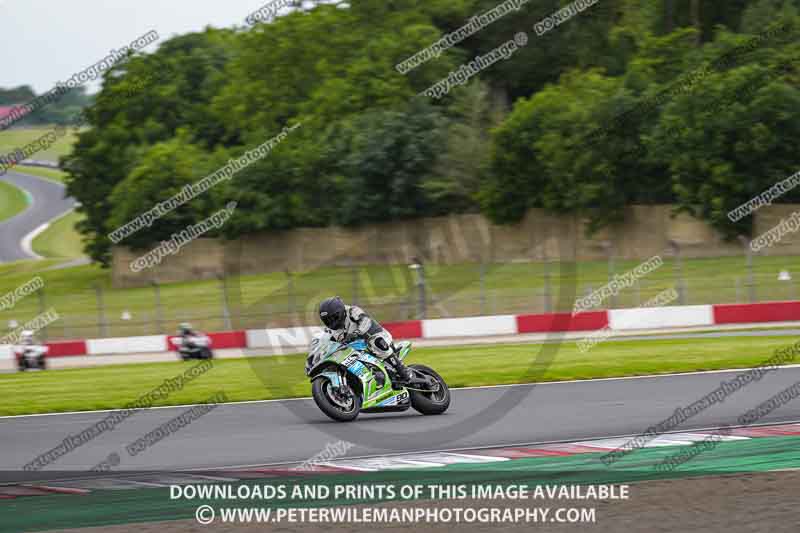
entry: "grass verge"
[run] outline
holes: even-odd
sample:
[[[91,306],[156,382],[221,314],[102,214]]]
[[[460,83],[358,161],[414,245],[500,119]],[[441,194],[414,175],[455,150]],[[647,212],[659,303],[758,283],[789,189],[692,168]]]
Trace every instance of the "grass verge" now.
[[[56,182],[63,183],[66,173],[60,170],[41,167],[37,167],[21,165],[17,165],[13,170],[23,174],[31,175],[47,179]]]
[[[679,339],[604,343],[582,354],[572,342],[561,345],[550,365],[536,361],[543,349],[541,345],[508,345],[426,348],[414,349],[408,361],[427,364],[436,369],[452,387],[496,385],[542,381],[552,381],[655,374],[756,366],[772,356],[775,350],[790,345],[792,341],[786,337],[726,337],[709,339]],[[0,415],[9,415],[119,408],[160,385],[166,379],[178,375],[195,363],[176,362],[140,364],[0,375]],[[198,402],[223,389],[231,401],[305,397],[311,393],[304,371],[304,355],[290,355],[244,359],[215,360],[213,368],[180,391],[160,400],[156,405],[178,405]],[[267,379],[268,388],[260,377]]]
[[[8,154],[33,142],[49,132],[53,131],[54,126],[38,126],[40,127],[12,128],[0,132],[0,154]],[[31,159],[44,160],[56,162],[60,156],[68,154],[77,139],[74,129],[70,128],[64,136],[58,138],[56,142],[45,150],[40,151],[31,157]]]
[[[48,258],[71,259],[83,256],[82,243],[81,236],[75,228],[76,224],[83,218],[83,215],[72,211],[50,224],[50,226],[33,240],[32,247],[35,252],[43,257]]]
[[[0,181],[0,221],[8,219],[18,214],[26,209],[29,203],[28,198],[22,190],[6,182]]]

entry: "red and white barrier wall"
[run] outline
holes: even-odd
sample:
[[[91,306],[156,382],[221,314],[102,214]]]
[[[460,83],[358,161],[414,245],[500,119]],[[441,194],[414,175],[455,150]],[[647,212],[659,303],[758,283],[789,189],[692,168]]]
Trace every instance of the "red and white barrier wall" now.
[[[419,320],[383,324],[398,339],[443,339],[455,337],[481,337],[533,333],[591,331],[607,327],[613,330],[645,330],[718,325],[800,321],[800,301],[747,304],[728,304],[677,306],[589,311],[574,315],[566,313],[507,315]],[[158,353],[176,350],[175,346],[168,335],[63,341],[48,343],[50,357],[97,355]],[[213,349],[236,348],[301,348],[307,346],[310,340],[322,328],[318,327],[296,327],[210,333]],[[0,359],[11,358],[10,346],[0,346]]]
[[[614,330],[654,329],[713,325],[713,305],[693,305],[689,306],[675,306],[608,310],[609,327]]]

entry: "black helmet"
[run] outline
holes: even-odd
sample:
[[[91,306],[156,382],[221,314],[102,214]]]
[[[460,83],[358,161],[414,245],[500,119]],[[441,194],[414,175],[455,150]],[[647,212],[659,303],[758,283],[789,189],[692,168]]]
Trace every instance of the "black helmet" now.
[[[325,326],[333,330],[341,329],[344,327],[346,315],[346,309],[344,304],[340,297],[336,296],[322,301],[319,307],[319,314],[321,319]]]

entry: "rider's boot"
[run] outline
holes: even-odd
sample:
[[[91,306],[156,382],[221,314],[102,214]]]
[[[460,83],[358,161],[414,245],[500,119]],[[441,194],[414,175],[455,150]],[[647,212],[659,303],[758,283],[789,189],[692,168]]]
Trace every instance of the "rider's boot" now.
[[[412,378],[408,369],[396,355],[392,354],[384,360],[390,365],[395,375],[395,383],[399,385],[405,385],[410,384]]]

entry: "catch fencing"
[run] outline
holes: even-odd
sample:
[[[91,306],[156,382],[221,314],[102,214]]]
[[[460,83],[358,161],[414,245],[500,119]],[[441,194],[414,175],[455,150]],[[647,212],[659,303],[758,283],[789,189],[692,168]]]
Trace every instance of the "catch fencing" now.
[[[46,340],[54,340],[172,334],[183,321],[205,331],[223,331],[318,324],[316,305],[324,298],[337,293],[348,302],[361,306],[383,323],[417,319],[559,312],[573,312],[575,300],[586,297],[619,278],[642,262],[611,257],[606,261],[572,263],[520,262],[501,264],[466,263],[451,265],[428,264],[334,267],[310,271],[221,278],[202,281],[116,290],[106,282],[75,286],[74,280],[61,282],[45,278],[44,286],[9,309],[0,310],[0,333],[8,332],[52,307],[61,318],[38,333]],[[672,287],[678,294],[674,305],[691,305],[796,300],[800,298],[798,258],[750,255],[703,259],[681,259],[680,255],[664,253],[662,266],[622,287],[603,300],[597,309],[634,308]]]

